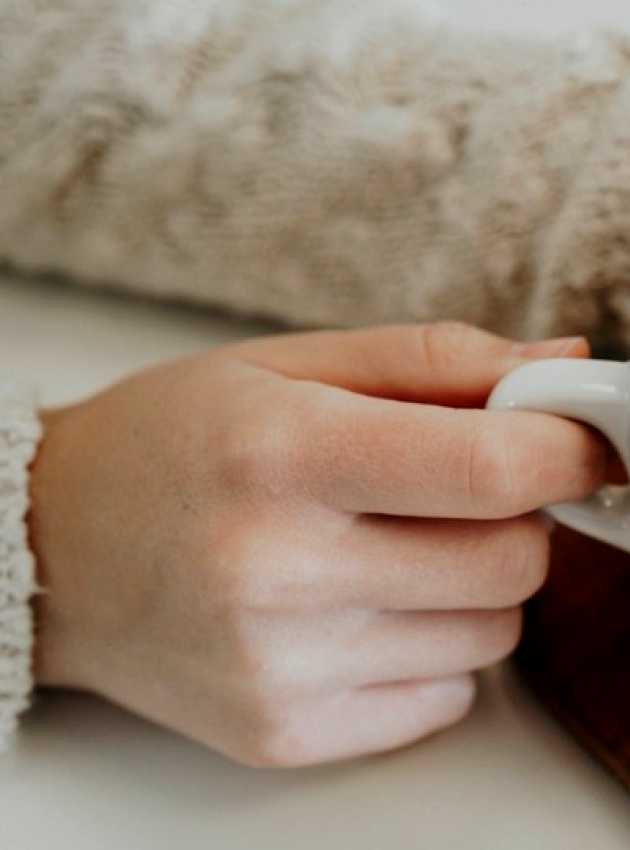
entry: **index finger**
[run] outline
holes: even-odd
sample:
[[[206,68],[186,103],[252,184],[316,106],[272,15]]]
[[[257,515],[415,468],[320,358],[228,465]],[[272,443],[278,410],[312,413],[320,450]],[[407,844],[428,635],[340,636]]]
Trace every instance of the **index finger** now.
[[[331,507],[350,512],[438,518],[497,519],[517,516],[553,503],[584,498],[604,483],[608,448],[604,440],[589,429],[577,423],[547,414],[509,411],[464,410],[362,397],[331,388],[332,397],[303,430],[302,461],[311,493]]]
[[[451,321],[409,325],[387,325],[341,331],[316,331],[248,340],[234,345],[241,359],[254,361],[256,365],[296,380],[313,380],[364,395],[407,401],[420,401],[459,407],[483,406],[492,388],[506,374],[529,359],[548,357],[583,357],[589,354],[588,341],[580,337],[540,341],[526,344],[518,343],[475,327]]]

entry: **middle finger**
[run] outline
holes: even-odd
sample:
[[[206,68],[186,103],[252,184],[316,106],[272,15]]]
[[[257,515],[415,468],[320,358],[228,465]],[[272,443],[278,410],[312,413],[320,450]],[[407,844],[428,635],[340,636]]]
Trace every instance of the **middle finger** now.
[[[534,515],[499,521],[421,520],[416,519],[366,515],[353,518],[338,535],[317,544],[321,572],[318,583],[320,603],[383,610],[427,610],[494,609],[519,605],[538,590],[546,579],[549,557],[548,532],[541,517]]]

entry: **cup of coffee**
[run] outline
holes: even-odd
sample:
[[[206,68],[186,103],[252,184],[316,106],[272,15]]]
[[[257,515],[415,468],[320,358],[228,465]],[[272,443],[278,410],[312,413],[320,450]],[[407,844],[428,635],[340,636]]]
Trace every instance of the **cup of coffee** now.
[[[630,474],[630,363],[592,360],[555,359],[537,361],[518,368],[504,378],[495,388],[488,401],[487,408],[545,412],[581,421],[594,427],[605,435],[617,451]],[[611,486],[603,488],[592,497],[582,502],[552,505],[546,510],[558,521],[580,532],[630,552],[630,486]]]

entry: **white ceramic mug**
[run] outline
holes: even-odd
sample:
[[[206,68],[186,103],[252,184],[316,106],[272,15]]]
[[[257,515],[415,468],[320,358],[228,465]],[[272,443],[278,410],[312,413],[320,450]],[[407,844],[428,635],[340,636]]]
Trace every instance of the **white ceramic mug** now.
[[[497,385],[488,401],[488,408],[537,411],[551,413],[588,423],[603,433],[615,447],[630,473],[630,363],[590,360],[557,359],[537,361],[518,368],[507,376]],[[560,522],[588,535],[630,552],[630,486],[607,486],[585,502],[560,504],[549,507],[548,512]]]

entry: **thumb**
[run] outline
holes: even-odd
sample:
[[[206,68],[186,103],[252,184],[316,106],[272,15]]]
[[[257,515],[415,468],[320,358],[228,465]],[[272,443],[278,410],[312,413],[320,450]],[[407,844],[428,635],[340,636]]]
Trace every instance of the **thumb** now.
[[[242,359],[294,379],[311,380],[344,388],[361,394],[406,401],[415,401],[456,406],[481,406],[498,380],[510,371],[528,360],[555,357],[585,357],[589,355],[589,345],[582,336],[527,343],[518,343],[456,321],[412,325],[389,325],[346,331],[323,331],[267,337],[235,345]]]

